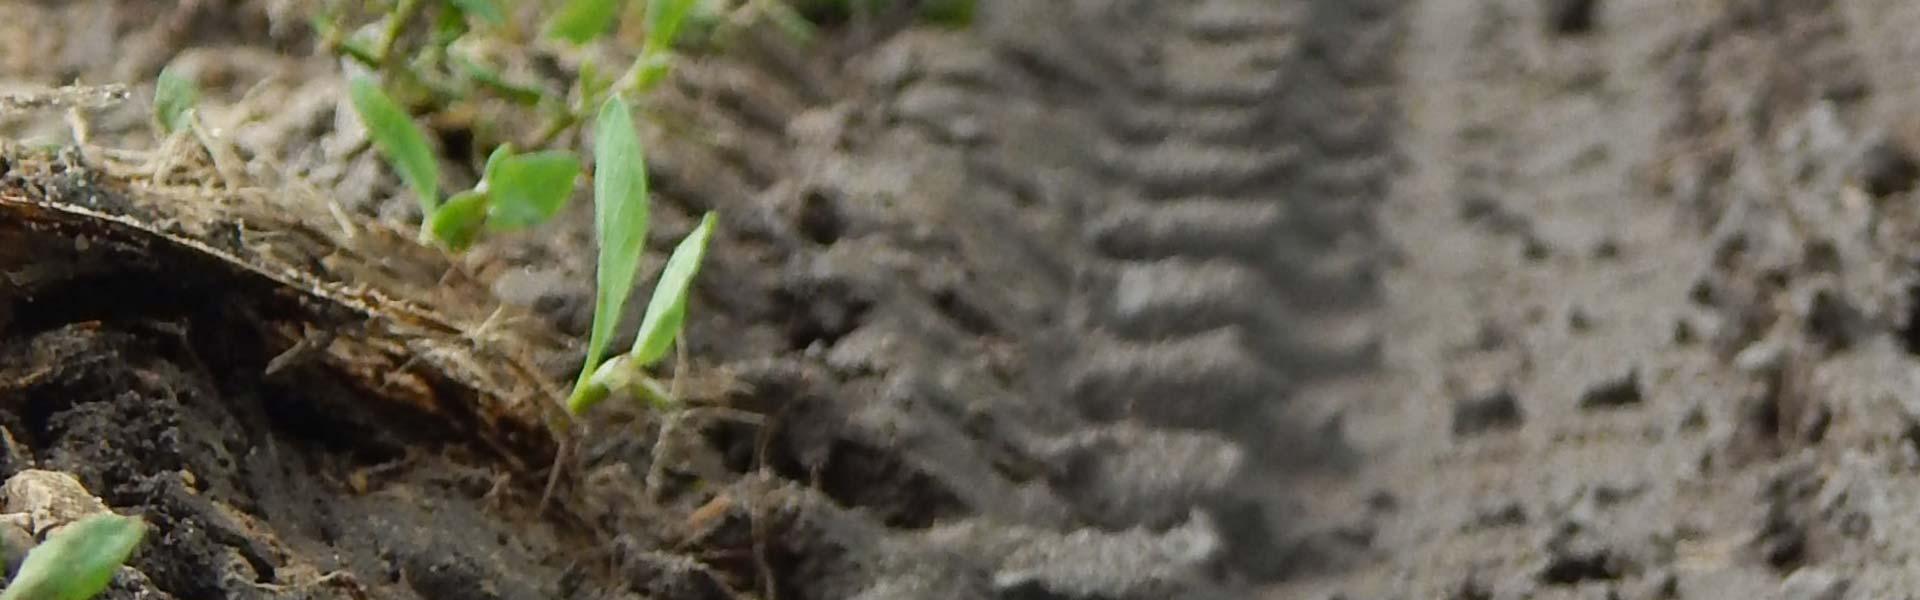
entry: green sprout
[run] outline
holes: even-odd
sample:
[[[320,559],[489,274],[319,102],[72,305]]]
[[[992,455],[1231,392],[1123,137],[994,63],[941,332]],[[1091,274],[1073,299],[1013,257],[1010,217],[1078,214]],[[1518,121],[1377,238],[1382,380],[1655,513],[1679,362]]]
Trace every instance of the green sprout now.
[[[510,145],[502,145],[489,157],[482,180],[473,189],[459,192],[442,204],[439,199],[438,167],[425,135],[408,114],[369,78],[361,77],[353,79],[349,87],[355,108],[366,123],[375,145],[418,197],[423,214],[422,242],[437,242],[455,251],[466,249],[484,228],[496,231],[516,230],[545,222],[557,214],[569,198],[581,168],[578,159],[563,150],[514,154]]]
[[[580,369],[580,383],[574,384],[574,397],[566,402],[569,411],[580,412],[590,403],[581,396],[588,385],[588,377],[604,358],[628,296],[634,292],[634,280],[647,235],[647,158],[639,145],[639,134],[634,129],[634,117],[624,98],[614,94],[602,108],[593,140],[593,231],[599,235],[599,259],[595,268],[595,293],[593,297],[593,325],[588,334],[588,357]]]
[[[589,380],[603,359],[633,285],[649,223],[649,195],[644,153],[631,119],[631,109],[622,97],[616,94],[603,105],[597,120],[595,143],[594,204],[598,251],[595,307],[584,366],[568,406],[571,411],[578,412],[597,400],[583,397],[589,392]]]
[[[519,229],[544,223],[556,215],[570,197],[574,182],[582,169],[579,160],[569,152],[553,150],[512,155],[510,145],[501,145],[488,160],[482,180],[475,188],[488,196],[488,225],[495,230]]]
[[[640,57],[636,59],[631,71],[632,83],[638,91],[649,90],[666,76],[671,67],[672,49],[680,34],[682,24],[699,0],[649,0],[646,12],[646,33]]]
[[[693,281],[701,266],[716,220],[716,214],[707,213],[692,233],[678,245],[666,264],[651,298],[633,347],[628,354],[638,368],[649,366],[665,357],[683,327],[687,301]]]
[[[642,46],[623,71],[595,65],[591,54],[582,57],[570,83],[551,85],[509,78],[460,42],[477,31],[495,30],[511,37],[515,31],[500,0],[397,0],[382,6],[377,20],[355,26],[349,21],[356,13],[344,2],[329,3],[309,20],[323,48],[375,72],[395,104],[425,115],[476,104],[485,99],[501,100],[536,113],[536,129],[498,134],[540,149],[560,144],[566,135],[590,119],[609,95],[618,91],[632,98],[644,95],[668,77],[677,58],[675,50],[691,35],[687,29],[701,30],[721,21],[738,27],[753,19],[767,19],[803,38],[811,37],[811,25],[783,0],[645,0]],[[577,47],[600,39],[619,28],[632,3],[627,0],[565,0],[541,24],[542,36]],[[482,139],[494,136],[495,132],[476,132]],[[424,27],[426,35],[408,35]],[[483,143],[498,143],[507,140],[485,139]]]
[[[664,407],[674,400],[644,370],[664,360],[680,336],[692,285],[716,226],[716,217],[709,213],[670,256],[651,299],[633,348],[609,359],[609,347],[638,275],[648,231],[650,202],[645,156],[628,98],[647,93],[670,74],[682,31],[699,19],[703,0],[647,0],[642,47],[624,73],[607,70],[587,58],[567,90],[553,90],[511,82],[477,59],[459,54],[453,43],[469,33],[469,21],[499,24],[503,15],[493,0],[406,0],[381,21],[348,34],[329,14],[314,20],[325,45],[379,74],[354,78],[348,91],[376,147],[419,200],[423,215],[421,241],[461,252],[485,233],[527,228],[552,219],[570,198],[582,165],[568,150],[553,149],[517,154],[510,144],[499,144],[485,162],[479,183],[442,201],[438,165],[426,136],[403,105],[431,112],[463,100],[465,94],[479,90],[514,104],[546,111],[550,119],[532,140],[542,148],[592,118],[595,224],[598,247],[594,316],[582,369],[565,406],[576,414],[614,393],[628,394]],[[543,25],[545,37],[577,45],[592,42],[617,28],[626,0],[567,0]],[[402,36],[399,31],[421,14],[433,18],[426,47],[416,48],[418,36]],[[775,0],[751,0],[747,6],[785,5]],[[395,102],[392,89],[408,102]]]
[[[616,93],[603,104],[595,125],[595,217],[599,243],[596,302],[585,361],[566,408],[577,415],[614,392],[625,392],[661,405],[671,401],[642,370],[664,357],[683,326],[687,298],[717,219],[711,212],[703,217],[700,225],[677,247],[663,271],[632,349],[627,354],[608,361],[605,355],[637,275],[649,223],[649,194],[644,152],[631,118],[631,108],[622,96]]]
[[[190,127],[191,112],[199,100],[199,90],[191,79],[181,75],[169,68],[162,70],[156,82],[153,112],[154,121],[163,133],[168,134],[186,130]]]
[[[550,19],[546,30],[549,37],[577,44],[584,44],[611,30],[618,16],[624,0],[570,0]]]
[[[459,251],[469,247],[480,234],[488,212],[487,197],[484,193],[474,190],[467,190],[456,194],[427,217],[422,233],[422,238],[438,242],[452,250]]]
[[[387,95],[372,77],[356,76],[349,83],[349,93],[353,105],[367,129],[374,144],[387,159],[402,180],[415,192],[424,217],[429,224],[439,204],[439,168],[425,133],[416,125],[409,114]],[[422,227],[423,239],[431,228]]]
[[[67,525],[29,552],[18,573],[0,595],[0,600],[89,600],[105,590],[120,567],[130,556],[145,535],[146,525],[142,519],[107,513],[88,517]]]

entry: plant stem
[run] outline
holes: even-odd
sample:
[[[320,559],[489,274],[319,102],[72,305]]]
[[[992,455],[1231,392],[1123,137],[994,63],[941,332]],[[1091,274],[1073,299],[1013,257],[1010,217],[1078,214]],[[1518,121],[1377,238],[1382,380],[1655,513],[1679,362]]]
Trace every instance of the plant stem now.
[[[400,0],[385,28],[377,48],[377,53],[382,63],[389,63],[393,61],[392,49],[407,26],[422,9],[422,0]]]
[[[355,45],[348,43],[333,42],[332,46],[335,50],[367,67],[375,69],[379,67],[379,61],[378,57]]]
[[[562,112],[551,119],[535,137],[530,147],[546,147],[562,133],[580,122],[580,115],[570,109]]]
[[[612,357],[597,365],[593,365],[590,372],[584,372],[573,393],[568,399],[567,408],[570,413],[578,414],[614,393],[626,390],[632,383],[631,372],[627,366],[628,360],[625,354]]]
[[[577,414],[617,393],[639,400],[656,409],[669,409],[675,405],[675,393],[645,372],[627,354],[621,354],[607,360],[593,370],[591,374],[583,378],[567,401],[567,408],[570,413]]]

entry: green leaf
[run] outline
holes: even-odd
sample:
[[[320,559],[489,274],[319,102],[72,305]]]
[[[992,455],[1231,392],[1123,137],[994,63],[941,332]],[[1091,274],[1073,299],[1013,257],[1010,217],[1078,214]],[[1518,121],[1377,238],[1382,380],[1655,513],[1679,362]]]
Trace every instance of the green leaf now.
[[[572,195],[574,181],[581,169],[579,161],[568,151],[550,150],[489,160],[484,180],[493,200],[489,207],[489,225],[507,230],[540,224],[552,218]]]
[[[119,568],[130,556],[145,535],[146,525],[141,519],[108,513],[91,516],[65,526],[29,553],[14,579],[0,595],[0,600],[89,600],[104,591]]]
[[[475,190],[466,190],[454,195],[427,219],[427,228],[432,238],[444,245],[450,250],[457,252],[466,250],[477,237],[487,219],[490,194]]]
[[[433,20],[431,39],[432,48],[436,51],[444,53],[447,48],[469,32],[469,26],[466,13],[456,7],[451,7],[437,12]]]
[[[665,357],[683,326],[687,303],[693,281],[701,266],[716,220],[715,213],[708,213],[703,218],[700,225],[679,244],[665,266],[651,299],[633,348],[629,353],[637,368],[648,366]]]
[[[646,39],[643,45],[643,54],[656,54],[671,48],[679,35],[680,28],[689,12],[698,4],[700,0],[649,0],[646,9]]]
[[[363,76],[355,76],[349,84],[351,100],[375,145],[386,157],[399,176],[417,195],[424,215],[431,216],[439,203],[438,165],[423,131],[415,124],[410,115],[391,99],[373,79]]]
[[[601,106],[595,126],[595,221],[599,247],[594,315],[584,364],[573,395],[568,401],[568,410],[576,414],[591,405],[587,383],[602,360],[632,289],[644,248],[649,216],[647,176],[643,149],[632,120],[631,108],[621,95],[615,94]]]
[[[199,91],[192,79],[178,74],[168,67],[160,73],[157,80],[153,108],[155,120],[164,132],[169,134],[187,129],[190,125],[190,112],[199,101]]]
[[[489,156],[483,170],[482,185],[485,185],[486,182],[497,169],[499,164],[508,157],[512,156],[514,147],[512,143],[503,143],[495,148],[495,149]]]
[[[604,34],[611,29],[618,16],[623,0],[569,0],[548,23],[547,36],[576,44],[584,44]]]
[[[506,17],[504,12],[495,0],[450,0],[450,4],[463,13],[480,19],[494,26],[500,26],[506,24]]]

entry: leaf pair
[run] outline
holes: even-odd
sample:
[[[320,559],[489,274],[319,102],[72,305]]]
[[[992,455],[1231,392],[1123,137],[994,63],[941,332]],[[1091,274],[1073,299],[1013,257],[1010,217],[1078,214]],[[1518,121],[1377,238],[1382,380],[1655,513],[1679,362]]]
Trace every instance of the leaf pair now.
[[[424,217],[422,237],[437,241],[456,251],[467,248],[486,225],[497,231],[519,229],[544,222],[556,214],[570,196],[573,184],[581,169],[578,159],[563,151],[544,151],[515,155],[508,146],[499,147],[488,159],[481,183],[473,189],[457,193],[443,204],[439,200],[439,168],[425,134],[405,111],[385,93],[371,77],[355,77],[350,83],[350,96],[375,145],[418,198]]]
[[[481,181],[475,188],[455,195],[428,219],[428,227],[435,239],[457,251],[466,249],[484,228],[496,231],[516,230],[543,223],[557,214],[571,195],[573,184],[581,169],[578,159],[566,152],[553,150],[513,155],[510,145],[501,145],[489,158]]]
[[[0,595],[0,600],[89,600],[105,590],[120,567],[130,556],[145,535],[146,525],[142,519],[107,513],[88,517],[67,525],[29,553],[18,573]]]
[[[595,216],[599,247],[594,317],[584,365],[567,409],[577,414],[605,396],[605,387],[594,382],[637,276],[650,219],[650,202],[644,152],[631,118],[631,106],[617,94],[605,101],[598,115],[595,134]],[[716,215],[707,213],[697,228],[673,251],[656,286],[637,337],[624,362],[627,369],[639,370],[664,358],[684,324],[685,310],[693,279],[697,274],[716,223]]]

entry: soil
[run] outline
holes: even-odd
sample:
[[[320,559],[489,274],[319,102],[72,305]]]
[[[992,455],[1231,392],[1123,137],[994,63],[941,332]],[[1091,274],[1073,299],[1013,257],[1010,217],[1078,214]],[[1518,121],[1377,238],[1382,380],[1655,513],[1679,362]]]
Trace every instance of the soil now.
[[[557,222],[449,257],[410,242],[417,211],[342,104],[340,64],[314,53],[298,2],[91,0],[0,4],[0,93],[38,93],[66,83],[127,85],[131,98],[63,111],[0,102],[0,297],[0,477],[31,468],[70,472],[115,510],[147,518],[152,534],[110,598],[1870,598],[1910,596],[1920,490],[1919,325],[1919,123],[1910,110],[1920,8],[1896,0],[1663,2],[1652,0],[1206,0],[981,1],[975,24],[960,31],[893,20],[836,24],[805,49],[760,31],[732,50],[687,58],[642,119],[659,203],[641,290],[702,211],[718,210],[722,228],[697,287],[677,383],[695,410],[665,414],[611,405],[576,421],[556,420],[552,405],[577,366],[593,300],[591,212],[582,193]],[[214,144],[158,140],[144,127],[151,80],[168,64],[195,73]],[[453,122],[435,142],[456,155],[482,128]]]

